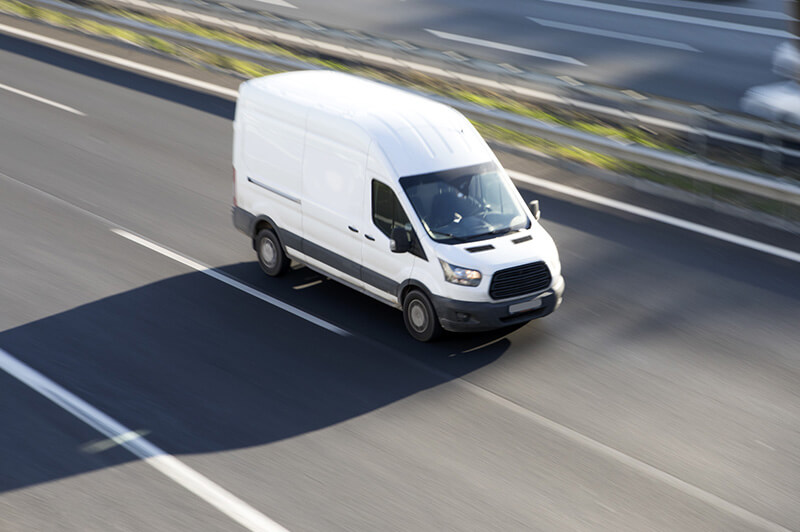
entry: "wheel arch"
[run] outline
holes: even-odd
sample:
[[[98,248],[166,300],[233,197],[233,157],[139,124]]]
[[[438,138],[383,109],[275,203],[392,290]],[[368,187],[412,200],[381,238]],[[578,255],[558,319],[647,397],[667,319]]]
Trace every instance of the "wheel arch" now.
[[[256,249],[256,238],[259,232],[264,229],[270,229],[274,231],[282,246],[281,236],[278,227],[271,218],[265,215],[260,215],[253,218],[249,232],[251,237],[253,248]]]
[[[409,279],[404,281],[398,286],[397,295],[399,304],[402,306],[404,300],[408,293],[413,289],[417,289],[424,293],[436,310],[435,299],[431,291],[425,284],[418,280],[414,279]]]

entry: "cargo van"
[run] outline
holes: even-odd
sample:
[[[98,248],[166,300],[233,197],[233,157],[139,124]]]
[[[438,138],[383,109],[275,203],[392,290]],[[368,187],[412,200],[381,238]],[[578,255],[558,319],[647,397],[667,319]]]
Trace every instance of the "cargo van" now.
[[[540,226],[537,201],[527,206],[500,163],[471,123],[455,109],[409,92],[347,74],[327,71],[298,71],[249,80],[241,85],[235,114],[233,153],[234,179],[233,221],[252,240],[261,268],[272,277],[285,272],[292,260],[401,310],[408,333],[419,341],[430,341],[443,331],[475,331],[499,328],[548,315],[559,306],[565,288],[557,249],[548,233]]]

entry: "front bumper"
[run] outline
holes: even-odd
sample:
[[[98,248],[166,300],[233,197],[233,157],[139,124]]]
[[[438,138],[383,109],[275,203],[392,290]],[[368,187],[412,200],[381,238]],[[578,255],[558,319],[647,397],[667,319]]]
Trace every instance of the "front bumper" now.
[[[453,300],[439,296],[433,295],[432,301],[443,329],[454,332],[481,331],[496,329],[525,322],[548,315],[556,309],[562,301],[565,285],[563,277],[558,277],[550,288],[539,293],[498,303],[492,302],[474,302]],[[541,298],[542,302],[538,308],[514,313],[510,312],[509,307],[530,301]]]

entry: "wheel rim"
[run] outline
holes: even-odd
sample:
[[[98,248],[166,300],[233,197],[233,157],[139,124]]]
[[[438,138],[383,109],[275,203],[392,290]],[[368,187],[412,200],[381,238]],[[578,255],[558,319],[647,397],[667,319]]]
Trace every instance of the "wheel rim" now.
[[[413,329],[418,332],[422,332],[427,328],[428,322],[428,314],[424,305],[418,300],[414,300],[409,305],[409,320]]]
[[[268,238],[263,238],[261,242],[260,250],[260,254],[263,262],[269,267],[274,266],[277,259],[277,255],[275,246],[273,242]]]

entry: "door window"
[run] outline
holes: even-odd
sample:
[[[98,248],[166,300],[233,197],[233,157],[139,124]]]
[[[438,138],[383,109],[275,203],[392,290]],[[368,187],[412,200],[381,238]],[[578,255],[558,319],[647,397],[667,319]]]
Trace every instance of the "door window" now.
[[[393,228],[401,228],[408,232],[411,243],[411,254],[423,259],[427,260],[425,253],[402,206],[391,188],[380,182],[373,179],[372,184],[372,220],[376,227],[390,239]]]
[[[412,228],[408,218],[393,191],[386,185],[373,179],[372,184],[372,218],[374,223],[387,237],[391,237],[391,233],[394,228],[399,227],[411,232]]]

